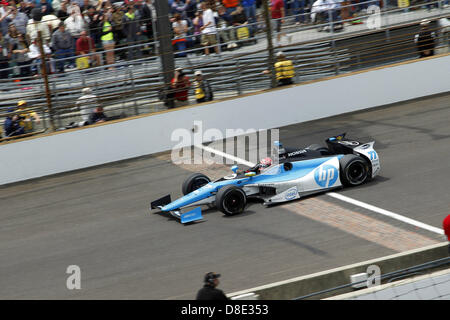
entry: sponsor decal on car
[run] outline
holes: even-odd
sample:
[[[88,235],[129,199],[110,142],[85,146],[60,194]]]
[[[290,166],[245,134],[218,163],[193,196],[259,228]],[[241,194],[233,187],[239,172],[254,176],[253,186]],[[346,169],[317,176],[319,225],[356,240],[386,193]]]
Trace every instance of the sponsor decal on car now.
[[[298,192],[297,187],[293,187],[289,189],[285,192],[285,200],[292,200],[296,198],[298,194]]]
[[[288,153],[288,157],[291,157],[299,154],[306,153],[307,151],[303,149],[302,150],[298,150],[290,153]]]
[[[314,177],[317,184],[323,188],[328,188],[334,185],[337,180],[338,176],[338,169],[335,167],[331,165],[324,165],[317,168],[314,173]]]

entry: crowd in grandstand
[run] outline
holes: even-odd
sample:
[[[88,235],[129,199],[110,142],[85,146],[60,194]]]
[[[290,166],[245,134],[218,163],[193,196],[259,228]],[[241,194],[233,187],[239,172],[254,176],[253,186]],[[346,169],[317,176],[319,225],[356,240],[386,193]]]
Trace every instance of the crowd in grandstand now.
[[[52,73],[62,73],[68,68],[85,68],[91,66],[112,65],[119,59],[138,59],[142,54],[152,52],[150,44],[156,37],[156,11],[152,0],[0,0],[0,75],[2,80],[13,75],[22,77],[40,74],[41,52],[38,34],[41,34],[45,54],[49,57],[48,71]],[[171,37],[176,56],[186,56],[186,51],[195,47],[203,54],[218,53],[220,44],[225,44],[223,49],[232,50],[242,44],[242,40],[248,39],[263,27],[262,4],[261,0],[168,0],[170,20],[173,29],[167,31]],[[296,15],[295,24],[303,24],[306,19],[303,13],[310,7],[317,7],[317,2],[339,2],[339,0],[271,0],[270,4],[274,30],[279,32],[278,41],[281,36],[281,26],[286,15]],[[325,8],[325,4],[321,4],[319,8]]]
[[[159,37],[156,33],[156,10],[152,0],[0,0],[0,81],[15,76],[24,77],[41,75],[42,54],[46,54],[47,72],[61,74],[72,68],[82,69],[100,65],[113,70],[118,59],[133,60],[151,52],[153,41]],[[205,55],[217,54],[222,50],[233,50],[266,26],[262,14],[262,0],[168,0],[171,29],[166,32],[171,37],[175,56],[186,56],[190,51]],[[280,44],[283,33],[282,26],[287,15],[295,15],[290,23],[297,25],[318,20],[340,20],[339,0],[269,0],[272,28],[277,35],[274,39],[276,45]],[[160,98],[169,108],[188,105],[190,91],[197,103],[213,100],[213,91],[209,82],[200,69],[194,73],[192,82],[182,69],[177,69],[169,86]],[[3,126],[3,137],[31,133],[40,120],[36,112],[23,112],[28,106],[22,101],[14,108],[10,109]],[[77,103],[80,113],[80,123],[90,124],[107,120],[99,103],[86,106],[86,101],[92,102],[95,95],[86,87]],[[295,74],[294,66],[284,53],[278,52],[274,68],[274,75],[278,86],[292,84]],[[433,55],[435,35],[427,29],[429,25],[423,23],[421,33],[414,38],[421,56]],[[348,3],[358,3],[357,9],[366,8],[369,2],[353,1]],[[271,74],[270,70],[265,70],[265,74]]]

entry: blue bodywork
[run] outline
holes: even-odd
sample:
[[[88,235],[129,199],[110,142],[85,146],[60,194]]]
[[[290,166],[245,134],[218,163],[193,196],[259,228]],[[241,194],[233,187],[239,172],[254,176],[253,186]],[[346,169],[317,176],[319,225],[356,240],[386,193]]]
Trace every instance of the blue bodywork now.
[[[240,187],[250,184],[264,184],[286,182],[301,178],[308,174],[327,161],[335,157],[340,158],[343,156],[333,156],[293,162],[292,163],[292,168],[287,172],[282,164],[270,167],[260,174],[250,177],[241,177],[233,178],[211,182],[196,190],[174,201],[160,207],[160,210],[166,212],[177,212],[176,215],[180,219],[182,223],[198,220],[202,218],[200,208],[195,209],[184,213],[178,212],[181,208],[190,206],[208,198],[214,197],[220,188],[229,185],[234,185]]]

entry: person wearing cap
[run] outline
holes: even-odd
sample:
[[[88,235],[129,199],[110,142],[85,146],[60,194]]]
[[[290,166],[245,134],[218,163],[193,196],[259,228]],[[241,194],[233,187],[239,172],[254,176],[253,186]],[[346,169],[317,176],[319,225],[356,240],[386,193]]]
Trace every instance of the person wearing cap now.
[[[216,288],[220,284],[219,278],[221,275],[213,272],[209,272],[205,275],[204,280],[204,285],[198,292],[196,298],[196,300],[229,300],[222,290]]]
[[[199,103],[207,101],[212,101],[213,99],[213,93],[211,87],[209,83],[206,79],[203,78],[202,70],[198,70],[194,72],[195,78],[193,84],[195,96],[197,103]]]
[[[420,57],[421,58],[432,56],[434,55],[434,49],[436,45],[436,37],[435,32],[431,31],[430,24],[429,20],[423,19],[420,24],[420,28],[419,32],[415,36],[414,41]]]
[[[39,115],[35,112],[30,110],[29,109],[27,101],[23,100],[22,100],[17,103],[17,109],[19,120],[19,125],[24,128],[24,133],[29,133],[33,131],[34,129],[34,123],[40,124],[40,119]]]
[[[295,72],[293,64],[291,60],[287,59],[283,52],[279,51],[276,55],[277,61],[274,65],[278,86],[289,85],[293,83],[293,79],[295,75]],[[263,73],[268,74],[270,74],[270,70],[264,70]]]
[[[171,89],[173,89],[175,106],[184,106],[189,104],[188,97],[188,96],[190,85],[189,77],[185,74],[182,68],[177,68],[174,73],[174,77],[171,81]]]
[[[19,120],[19,116],[18,114],[14,114],[14,108],[12,108],[14,107],[8,108],[8,113],[12,114],[7,116],[4,122],[4,133],[6,137],[9,137],[21,135],[25,133],[24,128],[20,125]]]
[[[88,123],[89,123],[89,118],[94,109],[98,106],[99,106],[98,98],[97,96],[93,94],[92,90],[90,87],[86,87],[81,90],[82,96],[79,97],[76,102],[76,106],[79,112],[80,112],[81,120],[81,124],[79,125],[84,125]]]
[[[43,44],[46,45],[50,42],[51,36],[50,31],[46,22],[42,22],[42,11],[38,8],[33,8],[31,11],[31,17],[28,21],[26,29],[26,35],[30,44],[38,37],[38,33],[40,32],[43,40]]]

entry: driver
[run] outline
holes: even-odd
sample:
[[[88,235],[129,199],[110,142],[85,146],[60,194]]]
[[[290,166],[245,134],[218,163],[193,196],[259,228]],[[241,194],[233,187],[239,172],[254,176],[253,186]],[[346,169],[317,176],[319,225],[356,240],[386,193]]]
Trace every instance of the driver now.
[[[272,159],[269,157],[265,157],[267,158],[264,158],[257,164],[253,167],[247,170],[246,172],[254,172],[257,174],[258,174],[264,170],[272,165]]]

